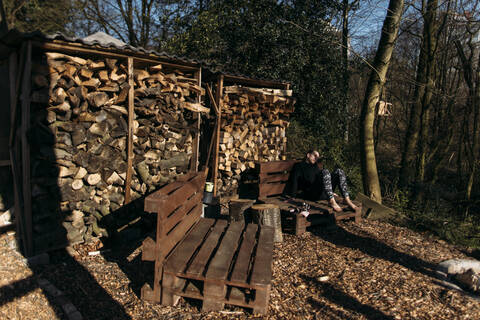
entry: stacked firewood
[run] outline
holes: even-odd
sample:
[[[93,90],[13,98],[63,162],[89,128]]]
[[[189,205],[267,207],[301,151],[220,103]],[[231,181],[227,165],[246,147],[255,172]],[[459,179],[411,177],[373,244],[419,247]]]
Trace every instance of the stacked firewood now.
[[[222,109],[222,119],[219,148],[219,167],[220,177],[217,181],[219,192],[225,194],[231,194],[236,192],[242,173],[249,169],[255,168],[255,162],[260,161],[286,160],[286,129],[289,123],[289,116],[294,110],[295,99],[291,97],[292,90],[264,89],[235,86],[225,87]]]
[[[109,58],[93,60],[56,53],[46,53],[41,61],[34,61],[32,72],[31,156],[31,178],[34,230],[39,234],[49,233],[50,228],[61,223],[67,231],[68,242],[80,242],[91,237],[92,233],[99,235],[105,233],[96,222],[118,209],[125,203],[125,182],[127,178],[128,100],[131,83],[134,87],[133,154],[133,170],[131,186],[131,198],[135,199],[174,179],[178,173],[186,172],[192,155],[192,142],[195,132],[197,117],[193,113],[207,111],[198,102],[198,95],[204,93],[191,74],[183,74],[179,71],[168,73],[163,71],[161,65],[135,67],[134,78],[129,84],[127,62]]]

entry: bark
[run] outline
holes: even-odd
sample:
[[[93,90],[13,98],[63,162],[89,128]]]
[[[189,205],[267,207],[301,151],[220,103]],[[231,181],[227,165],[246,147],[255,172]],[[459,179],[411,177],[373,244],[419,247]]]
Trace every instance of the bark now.
[[[0,32],[2,32],[2,34],[8,31],[8,26],[6,14],[3,2],[3,1],[4,0],[0,1],[0,13],[2,21],[0,23]]]
[[[390,62],[392,54],[397,37],[404,4],[404,0],[390,0],[389,6],[382,30],[382,33],[376,55],[373,64],[374,70],[371,71],[362,107],[361,117],[360,136],[362,167],[362,173],[364,193],[377,202],[381,203],[382,199],[378,175],[374,146],[373,129],[375,114],[375,108],[379,98],[381,90],[385,82],[386,75]]]
[[[427,10],[425,18],[424,37],[426,41],[427,55],[426,76],[427,74],[425,93],[422,102],[422,111],[420,145],[420,161],[417,172],[416,181],[421,184],[424,183],[428,149],[429,129],[432,98],[435,85],[437,41],[438,34],[437,32],[438,26],[437,24],[436,13],[438,5],[438,0],[429,0],[427,4]]]
[[[414,101],[411,112],[406,134],[405,145],[402,157],[399,181],[400,185],[404,186],[411,182],[415,167],[415,158],[418,142],[421,135],[420,157],[416,175],[419,182],[423,182],[425,169],[426,145],[426,141],[428,134],[429,111],[434,83],[434,79],[435,55],[437,46],[436,21],[436,12],[438,5],[438,0],[428,0],[426,11],[424,15],[424,28],[419,60],[417,68],[416,86],[414,96]]]
[[[349,15],[352,10],[356,10],[359,0],[354,0],[350,3],[349,0],[343,0],[342,9],[342,47],[343,73],[344,107],[344,139],[346,143],[348,143],[349,137],[350,108],[349,107],[350,102],[349,97],[349,86],[350,76],[348,55],[349,45]]]
[[[344,100],[345,100],[344,105],[344,117],[345,121],[344,134],[344,139],[347,144],[348,142],[348,119],[349,111],[348,105],[349,101],[348,97],[349,87],[349,81],[348,58],[348,38],[349,34],[348,25],[349,3],[349,0],[343,0],[343,10],[342,33],[342,56],[344,68],[343,72]]]
[[[474,182],[475,175],[478,167],[479,139],[480,133],[480,126],[479,122],[480,118],[480,53],[476,46],[472,40],[475,33],[470,33],[470,38],[468,42],[470,53],[468,58],[461,43],[457,40],[455,43],[462,65],[464,78],[468,88],[468,102],[471,108],[466,108],[467,113],[469,109],[473,114],[472,134],[471,139],[468,143],[467,153],[466,153],[470,171],[466,187],[466,193],[465,198],[468,202],[470,200]]]

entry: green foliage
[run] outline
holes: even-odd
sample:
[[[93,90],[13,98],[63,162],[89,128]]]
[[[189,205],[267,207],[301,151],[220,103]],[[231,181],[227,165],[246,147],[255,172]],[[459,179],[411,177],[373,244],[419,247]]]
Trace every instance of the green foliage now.
[[[412,218],[410,226],[413,229],[419,231],[426,231],[434,235],[451,243],[474,248],[480,248],[480,220],[470,218],[464,219],[452,213],[452,211],[434,210],[423,212],[416,210],[411,210],[408,217]]]
[[[61,32],[65,32],[72,15],[72,5],[73,1],[67,0],[32,0],[28,1],[4,0],[3,2],[5,10],[7,23],[10,29],[15,28],[24,32],[30,32],[38,30],[44,33],[49,34],[60,31]]]
[[[430,194],[422,203],[411,203],[412,196],[410,191],[406,189],[394,188],[383,198],[385,204],[408,218],[404,226],[418,232],[423,232],[437,237],[454,244],[476,248],[480,248],[480,219],[474,215],[466,217],[456,213],[457,209],[456,205],[451,202],[444,201],[439,197],[432,199]]]
[[[287,148],[289,157],[293,159],[302,159],[310,149],[319,150],[324,166],[330,170],[337,168],[342,168],[349,180],[349,188],[353,196],[358,192],[361,191],[362,183],[360,163],[358,159],[358,149],[352,146],[346,146],[341,138],[328,141],[321,136],[310,135],[309,128],[302,126],[297,120],[293,120],[287,130],[288,139]]]
[[[241,0],[234,1],[211,1],[209,9],[199,14],[197,19],[184,33],[174,36],[167,44],[167,49],[176,54],[214,61],[222,66],[223,70],[247,75],[251,77],[290,81],[298,101],[294,115],[296,122],[296,130],[306,137],[315,137],[310,147],[329,145],[333,139],[343,136],[341,130],[345,116],[340,112],[344,99],[342,88],[343,84],[340,42],[340,33],[332,28],[328,21],[337,8],[334,0],[281,2],[270,0],[253,1]],[[315,143],[316,139],[323,142]]]
[[[345,145],[343,140],[339,138],[332,140],[322,151],[322,156],[324,160],[324,165],[327,169],[332,170],[339,168],[343,169],[349,181],[348,182],[349,188],[352,194],[352,198],[355,198],[355,194],[360,191],[362,191],[362,180],[360,163],[359,158],[359,153],[356,146],[354,144],[350,145]]]
[[[406,191],[399,189],[395,192],[393,202],[394,200],[394,205],[396,209],[401,211],[404,212],[408,210],[411,204],[410,203],[410,193],[408,190]]]
[[[287,144],[287,150],[289,158],[296,159],[302,159],[308,151],[308,150],[313,149],[319,150],[323,148],[322,142],[317,137],[310,135],[305,127],[301,125],[298,121],[294,120],[290,123],[286,133],[288,137]]]

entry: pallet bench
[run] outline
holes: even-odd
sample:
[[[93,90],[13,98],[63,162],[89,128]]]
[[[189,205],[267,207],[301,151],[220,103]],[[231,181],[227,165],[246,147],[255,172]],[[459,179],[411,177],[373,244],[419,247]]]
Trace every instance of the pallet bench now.
[[[157,214],[157,230],[156,241],[149,237],[143,242],[142,259],[148,261],[155,261],[155,273],[153,289],[146,283],[142,289],[142,299],[172,306],[176,304],[180,297],[202,300],[202,311],[221,310],[225,304],[253,309],[254,313],[264,314],[267,312],[272,274],[271,267],[273,255],[273,228],[254,224],[229,223],[225,220],[219,220],[200,218],[205,175],[190,173],[181,179],[162,188],[145,199],[145,211]]]
[[[328,222],[335,222],[340,220],[353,218],[357,222],[361,221],[362,202],[352,201],[359,207],[354,211],[342,200],[338,199],[338,203],[342,210],[341,212],[336,212],[329,205],[327,200],[314,201],[309,201],[297,198],[284,197],[282,194],[289,177],[291,171],[297,160],[288,160],[284,161],[280,161],[260,162],[256,163],[256,169],[258,173],[259,180],[258,185],[258,202],[267,203],[278,205],[282,212],[282,224],[289,226],[290,225],[294,234],[299,235],[304,233],[307,227],[318,224]],[[304,202],[310,205],[309,216],[305,218],[302,214],[292,213],[296,209],[301,207]]]

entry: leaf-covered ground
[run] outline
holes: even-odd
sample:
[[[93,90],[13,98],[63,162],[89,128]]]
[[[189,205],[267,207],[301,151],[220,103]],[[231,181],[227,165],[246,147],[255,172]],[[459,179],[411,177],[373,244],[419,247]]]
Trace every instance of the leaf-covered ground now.
[[[263,318],[271,319],[480,319],[480,302],[460,292],[445,287],[434,277],[434,270],[437,263],[447,259],[467,257],[466,250],[409,230],[384,223],[365,221],[359,224],[348,222],[342,223],[336,228],[317,228],[301,236],[284,235],[284,242],[275,246],[274,254],[272,287],[268,315]],[[0,238],[0,319],[68,319],[60,306],[64,302],[55,299],[39,287],[38,279],[46,279],[64,293],[64,297],[75,306],[85,319],[173,319],[262,318],[245,310],[232,308],[220,312],[200,313],[198,302],[180,300],[178,307],[165,307],[141,301],[139,297],[140,286],[151,277],[152,266],[140,263],[140,249],[124,247],[108,249],[100,248],[101,244],[77,246],[75,252],[58,251],[51,255],[49,265],[29,268],[20,254],[13,249],[14,235],[2,234]],[[98,249],[105,249],[102,255],[91,256],[87,253]]]

